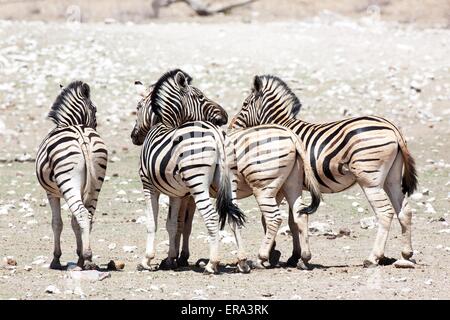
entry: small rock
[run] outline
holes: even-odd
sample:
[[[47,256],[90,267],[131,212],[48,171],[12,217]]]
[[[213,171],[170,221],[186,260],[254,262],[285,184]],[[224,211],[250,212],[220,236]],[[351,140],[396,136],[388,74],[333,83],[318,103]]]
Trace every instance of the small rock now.
[[[339,230],[339,234],[345,236],[350,236],[351,232],[352,231],[348,228],[344,227]]]
[[[27,271],[31,271],[32,269],[32,267],[28,265],[26,265],[25,267],[24,265],[24,270]]]
[[[123,246],[123,251],[127,253],[133,253],[137,248],[137,246]]]
[[[6,257],[5,256],[3,260],[6,265],[11,266],[17,266],[17,261],[13,258],[15,257],[9,256]]]
[[[116,243],[111,243],[108,245],[108,249],[110,250],[114,250],[116,247]]]
[[[312,222],[311,224],[310,222],[309,229],[308,227],[310,233],[318,235],[331,234],[333,233],[331,228],[330,227],[327,223],[317,222]]]
[[[423,198],[423,194],[421,193],[415,193],[411,195],[410,198],[411,199],[415,201],[418,201],[422,199]]]
[[[415,268],[415,264],[412,261],[401,259],[399,260],[398,260],[393,263],[394,267],[399,268]]]
[[[376,217],[368,217],[360,220],[360,225],[362,229],[372,229],[376,226],[377,222],[377,221]]]
[[[427,280],[423,282],[427,285],[431,285],[433,282],[433,280],[431,279],[427,279]]]
[[[52,294],[59,294],[60,292],[60,291],[57,287],[53,285],[49,285],[45,290],[45,293]]]
[[[430,194],[430,190],[425,188],[425,189],[422,190],[422,194],[427,196],[428,195]]]

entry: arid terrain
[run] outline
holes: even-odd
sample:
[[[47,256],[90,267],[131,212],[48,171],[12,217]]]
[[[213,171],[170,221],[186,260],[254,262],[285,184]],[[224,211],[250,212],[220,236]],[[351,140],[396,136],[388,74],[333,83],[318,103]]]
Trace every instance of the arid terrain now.
[[[450,31],[382,21],[371,16],[352,19],[333,14],[322,14],[306,21],[266,22],[170,22],[158,24],[143,24],[0,21],[0,259],[12,255],[17,262],[16,268],[9,268],[0,260],[0,299],[230,299],[450,299],[450,153]],[[221,246],[223,260],[220,275],[205,276],[195,264],[197,260],[207,257],[206,229],[200,217],[196,214],[191,241],[191,268],[174,271],[139,272],[135,269],[144,251],[145,229],[142,220],[144,205],[140,182],[137,174],[139,150],[130,139],[137,99],[133,85],[137,79],[149,84],[164,72],[177,66],[191,74],[195,84],[209,97],[220,103],[231,115],[235,114],[249,91],[254,74],[274,74],[286,80],[303,103],[300,117],[310,122],[324,122],[357,115],[375,114],[388,118],[400,127],[417,162],[420,186],[409,202],[414,209],[413,242],[417,264],[415,269],[399,269],[389,266],[366,269],[361,266],[373,244],[376,228],[362,229],[360,221],[374,216],[358,186],[339,194],[325,195],[320,209],[310,217],[313,271],[303,271],[282,266],[292,251],[290,236],[282,231],[277,238],[277,248],[282,251],[280,267],[243,274],[234,273],[235,247],[230,239],[231,231],[226,227]],[[75,79],[88,81],[98,110],[98,130],[107,144],[110,154],[107,178],[101,193],[92,234],[92,247],[96,262],[101,265],[112,259],[125,261],[125,268],[100,281],[76,280],[70,272],[49,270],[53,247],[50,207],[35,177],[33,160],[39,143],[54,125],[45,117],[59,90],[59,84],[66,84]],[[249,218],[243,235],[253,261],[263,235],[259,211],[253,198],[239,201]],[[64,206],[64,229],[62,238],[63,262],[76,262],[75,241],[67,211]],[[162,203],[157,238],[158,247],[156,262],[164,258],[168,249],[165,222],[168,204]],[[394,219],[386,250],[387,257],[399,258],[401,249],[399,221]],[[350,236],[334,238],[329,234],[338,233],[341,228],[350,228]],[[45,292],[49,285],[56,287],[53,294]]]

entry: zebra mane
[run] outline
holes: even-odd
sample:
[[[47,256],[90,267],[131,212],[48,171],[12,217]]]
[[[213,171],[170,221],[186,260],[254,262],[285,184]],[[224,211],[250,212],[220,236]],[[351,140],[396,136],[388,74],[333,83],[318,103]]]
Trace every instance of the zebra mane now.
[[[91,121],[87,113],[86,106],[83,100],[90,100],[90,88],[88,84],[81,81],[73,81],[67,86],[62,88],[61,92],[57,97],[50,110],[48,117],[50,119],[58,126],[83,125],[91,125],[87,122]]]
[[[281,86],[284,91],[284,94],[290,97],[290,100],[292,104],[291,113],[292,117],[296,117],[300,110],[302,105],[299,99],[286,83],[283,80],[276,76],[272,75],[261,75],[263,76],[259,76],[259,77],[262,81],[266,83],[270,80],[274,81],[276,83],[280,86]]]
[[[178,72],[182,72],[185,76],[188,84],[190,84],[193,78],[188,74],[180,69],[175,69],[170,71],[169,71],[162,75],[159,79],[154,85],[153,90],[151,94],[151,108],[154,113],[159,117],[161,117],[162,107],[160,103],[160,100],[165,98],[163,94],[165,90],[165,84],[171,81],[175,82],[175,77]]]

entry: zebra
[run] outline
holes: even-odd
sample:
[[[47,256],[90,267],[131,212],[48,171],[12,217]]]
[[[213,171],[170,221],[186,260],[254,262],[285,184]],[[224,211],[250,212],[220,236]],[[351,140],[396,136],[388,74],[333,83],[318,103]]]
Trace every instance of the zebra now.
[[[294,251],[300,258],[300,247],[304,248],[302,252],[306,262],[310,251],[307,240],[305,228],[309,214],[315,211],[320,203],[320,194],[317,182],[314,178],[311,168],[306,161],[303,169],[303,162],[306,152],[298,138],[290,129],[277,125],[266,125],[242,130],[238,130],[230,134],[227,140],[227,156],[228,164],[232,173],[233,198],[241,199],[254,194],[263,214],[262,221],[267,223],[266,234],[258,254],[258,259],[256,266],[261,268],[263,263],[269,258],[269,252],[274,241],[281,221],[279,206],[284,194],[288,200],[290,206],[299,216],[294,218],[291,214],[289,221],[291,228],[300,231],[302,246],[298,241],[294,243]],[[179,213],[170,216],[174,219],[178,217],[178,227],[176,236],[169,235],[170,247],[173,252],[159,265],[165,268],[188,265],[189,251],[188,241],[191,230],[193,215],[195,211],[195,203],[191,197],[185,197],[181,203]],[[136,124],[132,135],[135,144],[141,144],[154,124],[155,113],[151,111],[153,86],[147,89],[138,81],[142,98],[138,104]],[[303,171],[305,171],[306,184],[311,186],[313,198],[312,204],[308,207],[303,206],[301,199],[303,180]],[[240,234],[235,234],[238,247],[238,261],[243,261],[245,254],[242,249]],[[181,236],[183,232],[183,250],[178,257]],[[173,257],[177,257],[176,265],[172,263]],[[243,271],[243,266],[238,264],[239,271]],[[212,190],[213,196],[216,191]]]
[[[136,145],[142,145],[139,172],[147,205],[147,239],[145,255],[138,267],[139,270],[148,269],[152,270],[151,261],[155,256],[155,248],[154,243],[157,226],[159,194],[163,193],[170,197],[170,205],[166,227],[173,244],[177,226],[177,216],[183,198],[189,195],[193,197],[197,208],[204,219],[209,236],[210,258],[205,268],[205,274],[217,273],[219,261],[219,224],[223,227],[226,217],[235,226],[241,226],[245,221],[245,216],[232,201],[230,174],[226,165],[225,134],[219,126],[227,123],[228,117],[224,109],[216,103],[205,97],[199,89],[191,85],[192,78],[179,68],[166,73],[144,94],[150,103],[153,116],[142,118],[142,102],[138,104],[137,112],[138,118],[131,134],[132,142]],[[212,204],[209,191],[211,183],[218,186],[216,208]],[[172,245],[169,249],[169,259],[165,262],[171,266],[175,264],[177,254]],[[246,256],[242,256],[241,264],[246,272]],[[238,246],[241,246],[241,238],[237,236]],[[211,121],[198,121],[207,119]]]
[[[52,227],[54,235],[54,248],[53,259],[50,265],[50,269],[61,269],[60,258],[62,254],[60,240],[63,224],[61,213],[60,198],[64,198],[69,207],[71,214],[71,224],[76,237],[78,260],[77,265],[86,269],[92,269],[97,267],[92,261],[92,253],[90,243],[90,234],[92,227],[92,220],[96,209],[98,197],[106,172],[108,152],[103,141],[96,130],[96,107],[91,100],[89,84],[81,81],[74,81],[62,89],[52,106],[48,116],[57,126],[44,138],[38,149],[36,160],[36,176],[41,186],[45,189],[52,212]]]
[[[277,125],[261,125],[250,128],[237,130],[229,134],[228,157],[233,175],[233,191],[236,199],[242,199],[254,195],[262,214],[261,219],[265,233],[254,267],[260,269],[265,268],[264,263],[269,260],[271,265],[276,265],[280,256],[280,252],[274,250],[277,232],[282,221],[281,213],[279,208],[282,200],[286,198],[290,211],[288,222],[293,234],[293,254],[288,260],[288,265],[294,265],[302,269],[309,269],[308,263],[311,255],[308,238],[308,215],[316,211],[320,203],[321,194],[318,183],[306,158],[306,151],[296,135],[290,129]],[[183,246],[180,256],[183,265],[187,265],[187,260],[189,256],[189,239],[195,207],[190,199],[186,199],[179,212],[178,228],[176,240],[179,242],[183,234]],[[302,202],[302,191],[303,181],[312,195],[312,203],[306,207]],[[180,246],[177,242],[177,251]],[[302,261],[298,261],[301,256]]]
[[[323,193],[339,193],[358,182],[378,219],[378,230],[373,249],[363,264],[364,267],[388,263],[390,259],[384,257],[384,252],[389,230],[394,214],[398,217],[401,226],[403,247],[402,252],[403,259],[411,259],[413,252],[411,240],[411,227],[412,213],[405,195],[410,195],[416,190],[418,182],[414,160],[399,129],[388,120],[375,116],[355,117],[329,123],[317,124],[309,123],[296,118],[301,106],[300,101],[284,81],[273,75],[254,76],[251,94],[245,99],[240,110],[230,123],[230,128],[246,128],[261,124],[280,124],[293,130],[299,137],[307,151],[313,171]]]

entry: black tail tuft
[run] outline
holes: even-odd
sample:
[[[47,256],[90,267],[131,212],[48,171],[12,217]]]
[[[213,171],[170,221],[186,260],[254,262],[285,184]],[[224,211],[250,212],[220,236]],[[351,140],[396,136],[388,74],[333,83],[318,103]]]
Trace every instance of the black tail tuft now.
[[[310,190],[312,200],[310,205],[301,209],[300,212],[302,214],[313,214],[318,208],[320,204],[321,200],[321,195],[314,192],[312,191],[314,190]]]
[[[231,190],[231,186],[230,181],[228,175],[223,174],[223,176],[220,187],[218,191],[216,205],[217,210],[219,214],[220,229],[223,230],[227,217],[229,222],[232,221],[239,226],[243,226],[246,220],[245,215],[232,201]]]
[[[219,212],[220,218],[219,217],[220,226],[220,230],[223,230],[225,225],[226,219],[228,216],[228,222],[232,221],[238,225],[239,226],[243,226],[246,221],[246,219],[245,215],[235,204],[230,201],[219,201],[218,199],[217,204],[217,208]]]
[[[403,154],[404,166],[404,172],[402,180],[402,191],[404,194],[408,194],[408,196],[412,195],[415,191],[417,189],[418,183],[417,173],[415,165],[415,162],[413,158],[410,154],[404,155],[406,154]]]

